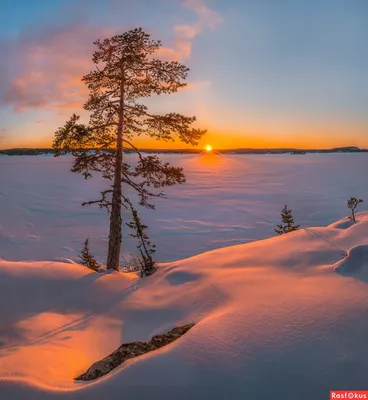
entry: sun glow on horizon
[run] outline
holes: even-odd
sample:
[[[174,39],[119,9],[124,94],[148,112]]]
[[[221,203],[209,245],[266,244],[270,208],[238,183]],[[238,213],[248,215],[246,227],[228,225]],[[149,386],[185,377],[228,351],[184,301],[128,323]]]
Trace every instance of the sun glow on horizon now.
[[[211,152],[212,150],[212,146],[211,145],[207,145],[206,144],[205,149],[207,152]]]

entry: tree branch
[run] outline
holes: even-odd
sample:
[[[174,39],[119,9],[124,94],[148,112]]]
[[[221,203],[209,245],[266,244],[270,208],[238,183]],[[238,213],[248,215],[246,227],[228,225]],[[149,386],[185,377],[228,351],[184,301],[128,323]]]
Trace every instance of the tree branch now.
[[[106,208],[108,212],[110,211],[109,208],[112,204],[111,205],[111,201],[108,200],[107,197],[108,194],[113,192],[112,188],[108,190],[102,191],[101,194],[102,195],[101,199],[93,201],[85,202],[82,203],[82,206],[90,205],[95,204],[99,204],[99,207],[102,208]]]

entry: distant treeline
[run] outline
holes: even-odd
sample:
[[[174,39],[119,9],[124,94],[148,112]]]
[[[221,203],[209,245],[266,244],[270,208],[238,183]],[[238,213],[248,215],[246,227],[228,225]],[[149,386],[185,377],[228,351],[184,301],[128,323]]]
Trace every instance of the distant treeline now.
[[[17,156],[24,156],[45,155],[53,155],[57,152],[52,148],[13,148],[15,149],[10,149],[0,150],[0,155]],[[112,149],[101,149],[98,151],[109,152],[114,152],[114,150]],[[131,153],[134,151],[130,150],[124,150],[124,153]],[[93,153],[94,149],[86,149],[83,151],[89,151]]]
[[[54,149],[44,148],[16,148],[12,149],[0,150],[0,154],[12,156],[25,156],[36,155],[53,154],[55,153]]]
[[[322,153],[351,153],[368,152],[368,149],[361,149],[352,146],[350,147],[345,147],[329,149],[311,149],[305,150],[289,148],[269,149],[253,149],[249,148],[229,149],[222,149],[216,150],[216,153],[227,154],[295,154]],[[0,155],[19,156],[46,155],[55,155],[55,150],[51,148],[16,148],[12,149],[0,150]],[[141,149],[141,153],[160,154],[199,154],[205,152],[201,149]],[[124,153],[128,154],[134,152],[127,148]],[[113,152],[113,149],[105,149],[106,152]],[[95,150],[91,149],[92,153]]]

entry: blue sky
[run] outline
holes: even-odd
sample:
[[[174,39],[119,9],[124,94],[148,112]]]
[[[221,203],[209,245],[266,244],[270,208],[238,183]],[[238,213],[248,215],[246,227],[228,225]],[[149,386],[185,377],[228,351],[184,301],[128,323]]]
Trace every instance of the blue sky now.
[[[159,0],[51,0],[1,0],[0,29],[0,50],[7,55],[0,60],[0,73],[3,78],[0,83],[0,148],[7,147],[50,145],[55,130],[74,112],[79,112],[87,93],[79,81],[80,77],[89,71],[93,40],[139,26],[151,33],[153,38],[162,40],[168,56],[180,60],[191,68],[187,89],[173,96],[157,99],[152,103],[155,111],[175,111],[197,116],[199,125],[208,129],[208,134],[201,145],[209,142],[215,147],[326,147],[355,145],[368,148],[368,25],[366,21],[368,2],[364,0]],[[141,145],[152,147],[165,147],[161,143],[142,141]],[[178,142],[172,147],[181,147]]]

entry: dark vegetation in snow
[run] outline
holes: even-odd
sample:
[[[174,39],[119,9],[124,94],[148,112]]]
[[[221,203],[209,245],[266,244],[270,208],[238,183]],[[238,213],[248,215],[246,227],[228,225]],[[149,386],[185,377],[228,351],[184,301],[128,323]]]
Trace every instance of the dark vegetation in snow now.
[[[101,267],[92,254],[89,247],[89,238],[87,238],[84,243],[84,244],[83,248],[79,257],[81,261],[80,263],[85,266],[97,272],[100,268]]]
[[[191,329],[196,324],[192,323],[183,326],[174,328],[169,332],[162,334],[153,336],[149,342],[139,342],[141,341],[123,344],[116,350],[108,356],[92,365],[86,372],[78,376],[75,380],[91,381],[99,378],[107,374],[127,360],[137,357],[165,346],[177,340]]]
[[[351,211],[351,215],[349,217],[350,220],[356,222],[355,213],[356,209],[360,203],[363,203],[363,200],[359,198],[351,197],[347,200],[347,203],[348,207]]]
[[[281,213],[282,224],[278,224],[275,229],[275,232],[279,235],[280,235],[294,231],[299,229],[300,225],[296,225],[294,224],[294,220],[291,209],[288,209],[287,205],[286,204]]]

